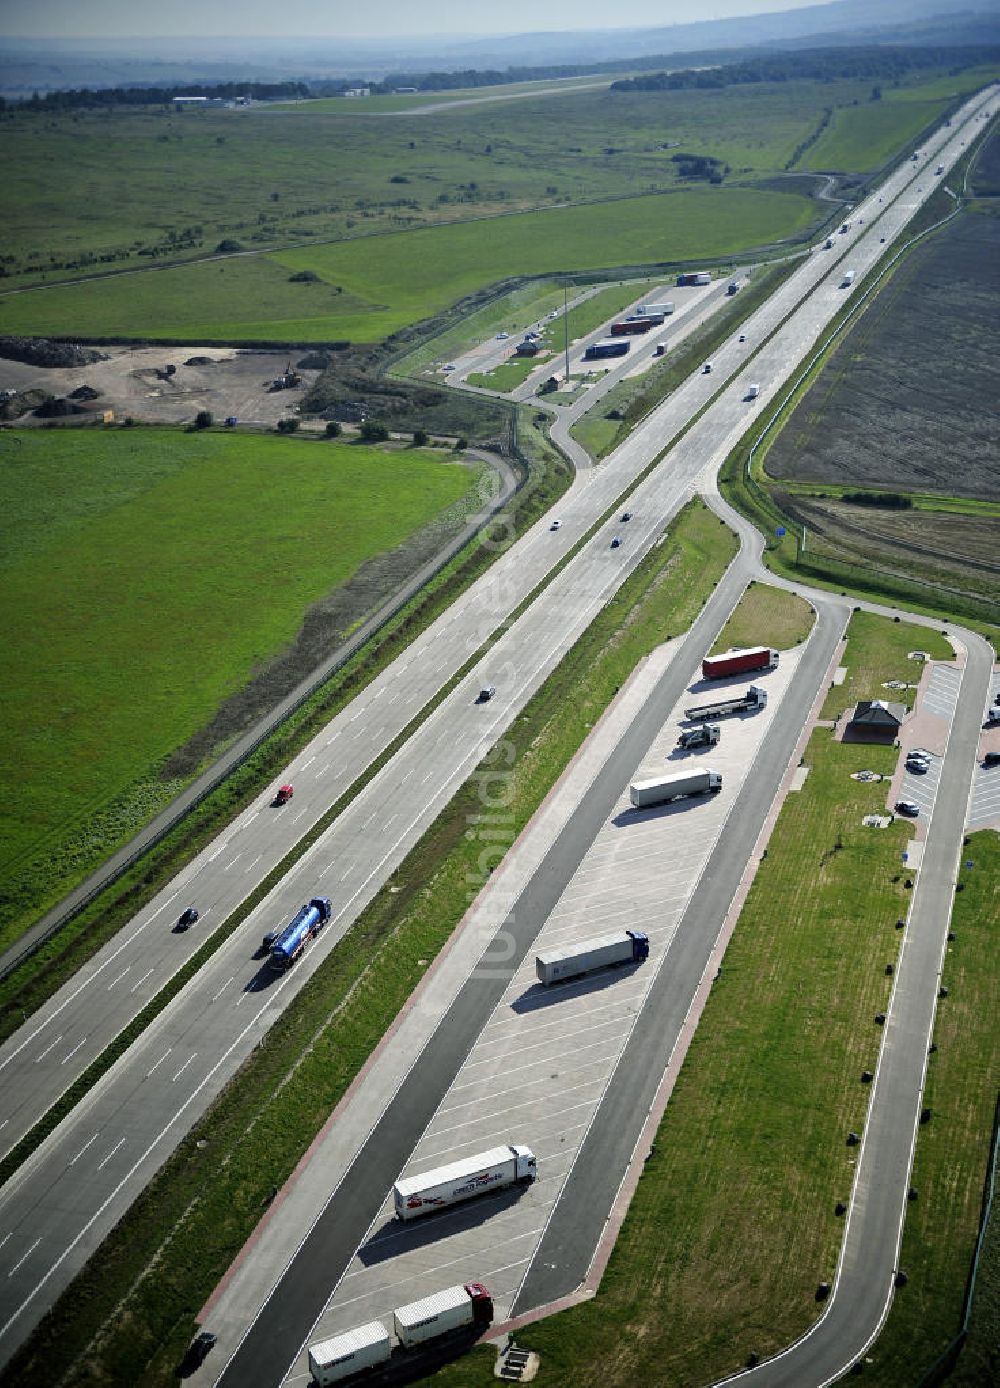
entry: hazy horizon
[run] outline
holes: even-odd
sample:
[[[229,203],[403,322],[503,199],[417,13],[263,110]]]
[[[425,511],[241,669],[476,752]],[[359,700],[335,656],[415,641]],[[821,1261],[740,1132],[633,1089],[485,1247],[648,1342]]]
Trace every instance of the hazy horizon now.
[[[384,40],[444,37],[477,38],[543,32],[645,28],[771,13],[810,7],[824,0],[716,0],[709,6],[694,0],[619,0],[611,24],[606,0],[551,0],[541,8],[535,0],[508,0],[501,10],[471,8],[466,0],[427,0],[419,7],[420,23],[414,28],[414,7],[410,0],[370,0],[364,7],[313,0],[300,0],[291,13],[273,5],[272,0],[176,0],[168,9],[158,6],[138,6],[131,0],[37,0],[30,6],[16,6],[5,0],[0,10],[0,37],[26,39],[189,39],[252,38]]]

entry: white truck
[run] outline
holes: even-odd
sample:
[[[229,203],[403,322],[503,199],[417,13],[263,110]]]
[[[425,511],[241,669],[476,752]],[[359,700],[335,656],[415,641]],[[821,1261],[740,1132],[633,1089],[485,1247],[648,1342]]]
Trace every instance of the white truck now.
[[[644,961],[649,955],[649,938],[642,932],[624,930],[598,938],[594,938],[560,950],[549,951],[536,957],[536,974],[540,982],[546,986],[618,964]]]
[[[394,1315],[394,1329],[400,1344],[406,1349],[440,1336],[469,1328],[486,1329],[493,1321],[493,1301],[483,1284],[473,1283],[449,1288],[395,1310]]]
[[[671,801],[678,798],[707,793],[718,793],[722,786],[722,774],[705,768],[635,782],[630,787],[630,797],[633,808],[644,808]]]
[[[853,284],[855,277],[855,271],[849,270],[844,272],[841,282],[840,287],[845,288]]]
[[[519,1183],[528,1184],[535,1180],[537,1173],[536,1158],[529,1147],[517,1145],[499,1147],[421,1174],[399,1180],[392,1189],[396,1217],[404,1221],[442,1209],[482,1194]]]
[[[368,1369],[387,1362],[391,1354],[391,1340],[386,1327],[379,1321],[374,1321],[308,1347],[308,1367],[315,1382],[323,1388]]]
[[[722,733],[718,725],[705,724],[695,728],[683,730],[678,738],[677,746],[686,751],[700,747],[718,745]]]
[[[743,695],[733,698],[715,701],[711,703],[689,707],[684,710],[684,717],[690,721],[702,721],[761,709],[767,705],[767,693],[761,686],[751,685]]]
[[[666,301],[658,303],[651,303],[638,306],[635,311],[636,316],[660,316],[665,317],[674,314],[674,301]]]
[[[759,383],[750,383],[747,388],[744,399],[748,401],[756,399],[760,396],[761,387]]]

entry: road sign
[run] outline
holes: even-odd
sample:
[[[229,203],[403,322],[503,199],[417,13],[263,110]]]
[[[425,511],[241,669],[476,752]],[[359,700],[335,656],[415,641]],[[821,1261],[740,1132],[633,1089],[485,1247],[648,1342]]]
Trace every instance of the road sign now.
[[[778,526],[776,529],[776,535],[780,538],[785,536],[786,532],[786,527],[782,526]]]

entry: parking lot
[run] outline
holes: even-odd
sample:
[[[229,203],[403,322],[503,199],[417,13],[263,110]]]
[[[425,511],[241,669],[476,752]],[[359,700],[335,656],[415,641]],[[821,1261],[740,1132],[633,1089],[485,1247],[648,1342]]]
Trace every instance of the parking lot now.
[[[1000,723],[984,732],[981,744],[981,755],[974,777],[967,828],[974,830],[992,827],[1000,829],[1000,765],[987,767],[983,765],[983,756],[990,751],[1000,753]],[[997,708],[996,700],[1000,695],[1000,673],[995,673],[991,688],[990,707]]]
[[[627,788],[539,930],[536,943],[511,981],[414,1151],[400,1154],[400,1175],[414,1175],[501,1144],[527,1144],[537,1155],[539,1178],[532,1187],[491,1195],[403,1225],[394,1220],[390,1195],[311,1336],[313,1342],[377,1318],[386,1321],[394,1307],[457,1282],[484,1281],[495,1299],[497,1321],[507,1315],[656,974],[668,962],[671,943],[684,928],[684,912],[795,670],[798,652],[783,654],[779,669],[753,679],[768,689],[768,706],[759,713],[723,719],[720,745],[685,754],[675,749],[684,705],[743,693],[749,680],[723,681],[684,696],[669,716],[635,776],[641,779],[673,768],[708,767],[723,774],[722,792],[635,812],[631,807]],[[649,962],[608,971],[546,990],[535,981],[534,954],[624,928],[643,930],[651,940]],[[304,1354],[289,1381],[302,1383],[308,1375]]]

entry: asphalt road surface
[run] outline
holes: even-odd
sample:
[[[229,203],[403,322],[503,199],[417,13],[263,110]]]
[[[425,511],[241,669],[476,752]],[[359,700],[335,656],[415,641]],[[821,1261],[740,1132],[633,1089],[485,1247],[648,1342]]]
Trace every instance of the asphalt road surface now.
[[[586,485],[577,485],[560,508],[564,528],[554,536],[541,523],[307,749],[287,775],[297,786],[291,814],[276,819],[259,804],[248,811],[59,996],[3,1048],[0,1063],[10,1119],[0,1132],[5,1141],[29,1126],[190,954],[195,939],[169,933],[174,913],[193,899],[207,907],[206,926],[222,919],[387,744],[542,576],[718,390],[720,395],[679,447],[629,498],[636,517],[622,551],[609,550],[610,523],[560,573],[453,695],[446,699],[294,869],[0,1193],[0,1255],[8,1271],[0,1292],[0,1354],[7,1358],[262,1035],[283,1004],[296,993],[485,751],[656,538],[705,470],[715,468],[747,425],[742,354],[774,332],[752,367],[752,379],[769,382],[754,408],[770,397],[843,301],[834,252],[818,252],[749,320],[747,349],[725,348],[711,377],[696,376],[671,397]],[[273,981],[250,958],[262,930],[286,917],[319,889],[337,900],[336,918],[293,972]],[[902,194],[897,204],[879,206],[876,193],[862,206],[890,240],[920,199],[909,165],[889,178],[881,197]],[[836,248],[847,247],[859,278],[879,254],[878,232],[855,226]],[[924,158],[946,162],[959,153],[957,127],[928,142]],[[480,682],[498,685],[497,700],[476,710],[470,700]],[[818,286],[786,325],[778,327],[810,285]]]

